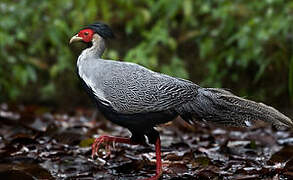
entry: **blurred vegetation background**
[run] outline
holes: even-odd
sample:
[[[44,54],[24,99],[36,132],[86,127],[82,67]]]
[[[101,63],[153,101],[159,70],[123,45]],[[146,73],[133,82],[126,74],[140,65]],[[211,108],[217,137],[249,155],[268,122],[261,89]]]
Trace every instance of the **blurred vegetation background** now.
[[[42,103],[54,105],[82,105],[88,103],[78,81],[75,72],[75,63],[81,47],[70,47],[67,42],[83,26],[100,20],[110,25],[116,34],[117,38],[109,42],[109,48],[103,57],[106,58],[129,61],[141,64],[151,69],[171,75],[189,79],[205,87],[224,87],[241,96],[283,107],[292,106],[293,98],[293,0],[264,0],[260,1],[244,0],[219,0],[215,1],[209,0],[92,0],[85,1],[71,0],[1,0],[0,5],[0,101],[23,103]]]

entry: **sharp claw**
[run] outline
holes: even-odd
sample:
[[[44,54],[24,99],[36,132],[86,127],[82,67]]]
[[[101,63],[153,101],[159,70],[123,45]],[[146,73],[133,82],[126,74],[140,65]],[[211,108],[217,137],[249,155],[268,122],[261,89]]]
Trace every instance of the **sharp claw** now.
[[[111,154],[111,147],[109,146],[113,145],[114,149],[116,148],[115,146],[116,142],[118,142],[132,144],[129,138],[109,137],[111,136],[101,136],[97,138],[96,138],[93,144],[92,145],[92,158],[96,158],[94,157],[100,154],[98,152],[101,144],[106,142],[105,148],[107,152],[106,157]],[[113,142],[112,144],[109,142]]]
[[[106,153],[105,157],[109,157],[111,154],[110,148],[110,144],[107,143],[106,148],[105,146]]]
[[[103,136],[100,137],[95,139],[95,140],[92,146],[92,158],[94,159],[95,157],[98,153],[99,148],[101,144],[105,142],[105,138],[104,140]],[[108,145],[106,145],[106,150],[109,150]]]

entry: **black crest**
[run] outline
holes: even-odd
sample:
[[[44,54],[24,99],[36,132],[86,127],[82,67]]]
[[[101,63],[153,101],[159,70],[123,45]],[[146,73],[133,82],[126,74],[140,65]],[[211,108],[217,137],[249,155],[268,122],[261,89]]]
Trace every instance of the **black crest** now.
[[[103,23],[97,22],[92,24],[91,24],[83,28],[84,29],[91,29],[96,33],[97,33],[102,37],[105,39],[110,39],[115,37],[113,32],[109,26]]]

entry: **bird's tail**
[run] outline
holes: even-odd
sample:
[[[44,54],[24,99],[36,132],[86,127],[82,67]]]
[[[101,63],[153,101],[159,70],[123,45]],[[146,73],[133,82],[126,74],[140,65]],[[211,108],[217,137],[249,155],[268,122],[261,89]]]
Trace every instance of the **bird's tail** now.
[[[195,101],[185,104],[181,107],[182,109],[178,109],[180,114],[183,119],[188,120],[201,120],[214,123],[226,125],[239,126],[248,127],[252,125],[255,121],[259,120],[267,122],[272,124],[278,127],[283,126],[293,128],[293,124],[292,120],[281,113],[277,110],[272,107],[266,105],[262,103],[259,103],[241,98],[234,95],[228,91],[222,89],[214,88],[198,88],[198,94]],[[184,113],[180,113],[183,109]]]

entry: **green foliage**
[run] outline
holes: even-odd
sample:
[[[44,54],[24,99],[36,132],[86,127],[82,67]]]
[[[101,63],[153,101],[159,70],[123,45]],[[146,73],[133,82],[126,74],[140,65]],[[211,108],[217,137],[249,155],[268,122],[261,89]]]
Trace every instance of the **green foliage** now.
[[[139,1],[127,0],[91,0],[87,1],[57,0],[24,0],[20,1],[2,0],[0,4],[0,100],[12,100],[37,95],[45,100],[59,97],[64,91],[76,89],[74,75],[75,52],[68,46],[68,39],[77,32],[81,26],[97,21],[101,21],[109,23],[119,36],[111,43],[113,48],[106,52],[105,58],[122,59],[141,64],[157,71],[184,78],[190,78],[195,81],[201,81],[204,86],[230,87],[246,94],[255,95],[264,100],[266,95],[275,96],[283,95],[288,96],[288,91],[293,98],[293,58],[292,53],[293,13],[293,2],[285,0],[248,1],[242,0],[233,1],[225,0],[216,1],[204,0],[143,0]],[[260,84],[268,84],[262,87],[250,88]],[[275,87],[274,93],[271,93],[270,85]],[[249,93],[250,89],[257,93]],[[65,83],[68,88],[63,88]]]
[[[262,76],[269,65],[275,66],[281,73],[286,68],[292,55],[290,47],[286,42],[293,31],[292,25],[293,19],[291,15],[293,8],[293,3],[288,1],[285,6],[286,1],[280,0],[268,0],[263,2],[255,1],[248,2],[244,1],[238,1],[233,3],[230,1],[218,1],[214,3],[207,3],[208,7],[214,7],[213,9],[209,8],[204,12],[208,12],[206,19],[209,23],[203,24],[202,39],[199,39],[200,53],[201,58],[205,59],[214,58],[214,60],[208,62],[208,65],[211,75],[209,79],[212,79],[220,74],[222,76],[227,75],[230,67],[237,67],[243,69],[249,68],[254,63],[258,69],[254,78],[255,82],[259,81]],[[223,69],[216,68],[223,62],[227,68]],[[231,79],[234,74],[230,74]]]
[[[289,79],[288,77],[289,81],[288,83],[289,85],[289,92],[291,96],[291,100],[293,101],[293,55],[291,58],[291,61],[289,69],[290,69],[289,74]]]

